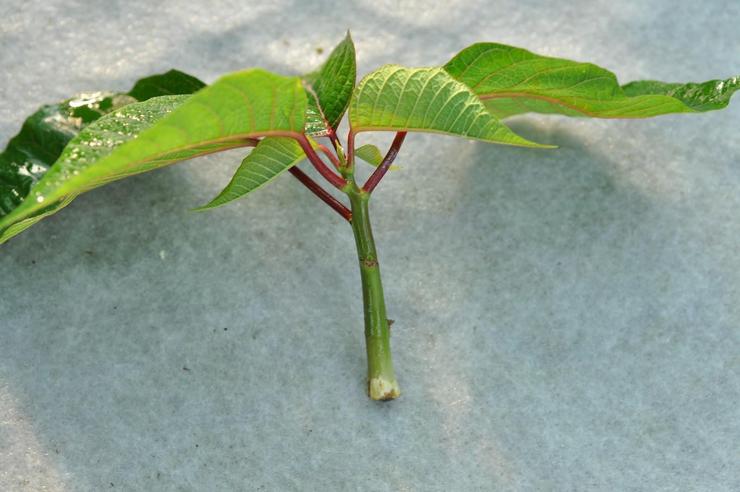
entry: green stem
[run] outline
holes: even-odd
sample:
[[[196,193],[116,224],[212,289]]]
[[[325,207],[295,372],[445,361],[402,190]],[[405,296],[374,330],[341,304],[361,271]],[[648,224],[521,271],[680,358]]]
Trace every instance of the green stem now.
[[[347,193],[350,199],[352,215],[351,223],[356,243],[359,261],[363,293],[366,344],[368,365],[368,395],[375,400],[390,400],[398,397],[400,393],[393,366],[390,344],[390,328],[388,322],[377,254],[370,224],[368,204],[370,195],[354,185]]]

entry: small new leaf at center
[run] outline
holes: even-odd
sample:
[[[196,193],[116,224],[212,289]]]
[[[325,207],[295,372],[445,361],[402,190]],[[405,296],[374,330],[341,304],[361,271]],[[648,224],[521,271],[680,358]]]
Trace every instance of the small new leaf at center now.
[[[358,158],[374,167],[378,167],[382,162],[384,157],[378,147],[372,144],[365,144],[355,150],[355,156]],[[398,165],[393,165],[388,169],[395,170],[399,169]]]

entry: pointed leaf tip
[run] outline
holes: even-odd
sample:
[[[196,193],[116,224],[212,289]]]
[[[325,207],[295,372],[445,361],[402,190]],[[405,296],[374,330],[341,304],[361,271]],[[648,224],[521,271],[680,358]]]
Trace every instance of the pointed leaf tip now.
[[[688,113],[714,110],[726,107],[732,95],[740,86],[737,77],[700,83],[667,83],[655,81],[637,81],[621,86],[612,72],[592,64],[538,55],[527,50],[496,43],[478,43],[464,49],[443,67],[457,80],[465,84],[482,99],[491,113],[500,118],[531,112],[601,118],[643,118],[672,113]]]
[[[52,209],[57,210],[72,197],[112,181],[208,153],[250,145],[255,137],[277,132],[298,134],[303,131],[306,111],[306,95],[297,77],[285,77],[259,69],[252,69],[227,75],[192,96],[163,96],[128,105],[100,119],[83,130],[65,148],[54,165],[30,191],[35,200],[26,199],[0,221],[0,242],[19,232],[20,225],[33,223]]]
[[[19,134],[12,138],[4,152],[0,156],[0,219],[21,205],[37,182],[42,179],[59,157],[67,144],[86,127],[103,116],[129,104],[162,95],[185,94],[201,89],[205,85],[196,78],[174,69],[164,73],[140,79],[128,94],[99,92],[80,94],[62,102],[44,106],[25,121]],[[57,211],[70,202],[76,195],[67,195],[61,202],[48,206],[29,218],[23,218],[4,229],[0,228],[0,244],[41,219]]]
[[[310,87],[306,90],[309,94],[306,127],[305,132],[309,135],[317,136],[326,135],[328,131],[327,127],[336,128],[341,120],[346,110],[356,82],[356,56],[354,44],[348,30],[344,39],[335,47],[319,70],[308,74],[303,77],[305,83]]]
[[[305,154],[298,143],[293,138],[275,137],[267,137],[260,141],[258,145],[245,157],[228,185],[211,201],[192,210],[197,212],[209,210],[226,204],[258,189],[270,182],[305,158]]]

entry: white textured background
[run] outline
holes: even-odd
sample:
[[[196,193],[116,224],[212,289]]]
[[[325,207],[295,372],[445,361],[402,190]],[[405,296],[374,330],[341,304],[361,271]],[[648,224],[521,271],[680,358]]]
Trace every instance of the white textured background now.
[[[517,149],[412,134],[398,160],[404,170],[390,174],[377,193],[373,206],[403,398],[388,405],[364,397],[365,368],[359,279],[350,229],[288,176],[243,201],[205,215],[188,212],[220,191],[241,159],[238,152],[194,161],[116,183],[91,193],[0,248],[0,491],[192,490],[529,491],[740,491],[740,97],[725,111],[641,121],[593,121],[538,117],[520,119],[515,127],[530,137],[561,145],[555,152]],[[704,80],[740,74],[740,4],[735,1],[453,1],[428,3],[357,0],[338,3],[279,0],[267,2],[0,1],[0,140],[3,146],[36,107],[87,89],[128,89],[138,77],[177,67],[211,82],[221,73],[255,65],[289,74],[312,69],[350,27],[356,40],[361,74],[388,62],[410,65],[442,64],[460,49],[480,39],[515,44],[541,53],[594,62],[616,71],[620,79]]]

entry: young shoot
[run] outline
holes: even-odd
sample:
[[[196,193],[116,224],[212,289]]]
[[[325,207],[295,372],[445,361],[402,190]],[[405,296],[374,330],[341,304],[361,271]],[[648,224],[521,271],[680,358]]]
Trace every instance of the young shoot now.
[[[361,279],[368,369],[367,390],[373,400],[391,400],[401,395],[391,354],[390,329],[381,279],[379,258],[370,221],[370,202],[411,132],[424,132],[453,135],[482,142],[527,147],[544,151],[554,147],[522,138],[505,123],[505,118],[530,112],[594,118],[644,118],[673,113],[698,113],[725,108],[740,85],[740,77],[696,83],[669,83],[646,80],[620,85],[613,73],[596,65],[537,55],[527,50],[494,43],[478,43],[464,49],[443,66],[420,68],[384,65],[356,82],[355,48],[349,33],[317,71],[301,76],[285,76],[254,68],[227,74],[210,85],[176,70],[142,79],[127,93],[102,92],[84,93],[42,108],[30,116],[0,156],[0,244],[51,214],[58,212],[80,194],[116,180],[203,155],[238,148],[251,148],[222,192],[197,210],[208,211],[243,197],[288,172],[345,221],[354,236]],[[393,132],[393,141],[385,152],[372,145],[355,146],[365,132]],[[360,161],[375,167],[366,181],[358,181],[355,169]],[[297,166],[306,159],[320,178],[311,178]],[[349,125],[347,135],[340,135],[337,130],[346,113]]]

